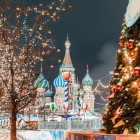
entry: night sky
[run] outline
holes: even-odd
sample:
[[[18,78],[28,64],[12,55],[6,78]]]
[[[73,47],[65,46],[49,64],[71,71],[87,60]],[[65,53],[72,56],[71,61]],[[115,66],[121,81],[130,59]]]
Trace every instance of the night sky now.
[[[50,27],[55,35],[56,43],[56,47],[61,49],[61,57],[62,59],[64,54],[65,48],[64,43],[66,39],[67,31],[69,34],[70,40],[72,44],[71,47],[71,55],[74,67],[76,68],[76,73],[81,81],[86,72],[86,65],[88,64],[90,69],[90,73],[94,81],[95,80],[104,76],[108,75],[109,71],[114,69],[116,56],[116,53],[119,47],[118,44],[120,33],[122,28],[122,24],[127,5],[128,5],[128,0],[119,0],[115,1],[109,0],[70,0],[73,6],[72,10],[69,11],[61,15],[61,20]],[[58,75],[58,69],[56,66],[52,73],[56,72],[50,80]]]

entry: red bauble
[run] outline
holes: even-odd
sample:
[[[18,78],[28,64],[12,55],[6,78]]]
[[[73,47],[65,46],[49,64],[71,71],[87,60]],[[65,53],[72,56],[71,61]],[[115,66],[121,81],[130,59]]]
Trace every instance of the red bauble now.
[[[107,115],[105,113],[102,117],[103,122],[106,122],[106,119]]]
[[[60,16],[57,16],[57,19],[60,19]]]
[[[128,44],[128,48],[131,49],[134,47],[134,40],[130,39]]]
[[[133,72],[135,77],[138,77],[140,73],[140,70],[138,69],[134,69],[134,71]]]
[[[7,10],[10,10],[10,8],[11,7],[7,6]]]
[[[121,32],[122,36],[123,38],[123,36],[126,32],[126,30],[122,30]]]
[[[121,85],[117,85],[115,89],[115,92],[119,92],[122,88],[122,86]]]
[[[49,50],[45,53],[48,55],[52,54],[51,53],[51,51]]]
[[[41,4],[40,2],[39,6],[43,6],[42,2]]]
[[[62,78],[67,81],[68,80],[70,79],[71,75],[69,72],[62,72]]]
[[[120,42],[119,44],[121,48],[124,46],[123,43]]]
[[[53,20],[53,22],[56,22],[57,21],[55,17]]]
[[[71,3],[68,7],[71,9],[72,7]]]

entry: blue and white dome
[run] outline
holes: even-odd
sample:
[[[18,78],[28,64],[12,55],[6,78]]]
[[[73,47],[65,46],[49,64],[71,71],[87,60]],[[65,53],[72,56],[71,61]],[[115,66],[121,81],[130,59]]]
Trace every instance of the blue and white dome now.
[[[83,79],[82,81],[82,85],[84,86],[88,85],[86,86],[93,86],[93,81],[88,72],[88,66],[87,68],[87,73]]]
[[[54,95],[53,91],[49,89],[44,93],[45,97],[53,97]]]
[[[62,77],[62,74],[58,74],[60,75],[55,79],[53,83],[55,87],[65,87],[65,81]]]

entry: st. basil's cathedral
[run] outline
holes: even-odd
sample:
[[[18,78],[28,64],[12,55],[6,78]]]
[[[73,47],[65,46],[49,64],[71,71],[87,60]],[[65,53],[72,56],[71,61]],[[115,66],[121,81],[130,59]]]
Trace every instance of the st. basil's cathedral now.
[[[89,74],[88,65],[87,68],[87,72],[85,76],[82,81],[82,85],[78,80],[78,79],[75,74],[75,69],[72,62],[70,54],[70,50],[71,42],[70,43],[68,36],[67,39],[65,43],[65,54],[62,65],[60,67],[58,76],[54,80],[53,84],[55,88],[55,92],[52,91],[52,88],[49,83],[45,78],[42,71],[42,67],[41,65],[41,69],[39,77],[36,80],[34,84],[35,87],[37,87],[37,90],[36,105],[45,104],[49,103],[54,102],[56,106],[56,110],[59,112],[63,112],[63,110],[62,106],[64,102],[65,98],[64,96],[65,86],[65,81],[62,77],[62,73],[65,72],[69,72],[71,76],[69,80],[68,81],[68,101],[70,102],[72,110],[77,112],[78,111],[74,108],[78,108],[76,104],[75,103],[75,99],[76,101],[78,97],[79,102],[82,104],[83,102],[87,104],[88,106],[88,110],[91,111],[89,110],[93,111],[94,109],[94,104],[95,98],[93,94],[93,81]]]

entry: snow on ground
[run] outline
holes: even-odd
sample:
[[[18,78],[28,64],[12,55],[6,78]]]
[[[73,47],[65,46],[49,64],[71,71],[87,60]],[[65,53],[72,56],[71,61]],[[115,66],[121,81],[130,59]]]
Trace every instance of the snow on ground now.
[[[29,131],[21,132],[23,131],[19,132],[17,133],[19,134],[17,134],[19,138],[23,139],[24,140],[53,140],[53,139],[49,132],[45,131]]]
[[[10,138],[10,134],[8,130],[6,130],[0,129],[0,140],[9,140]]]

